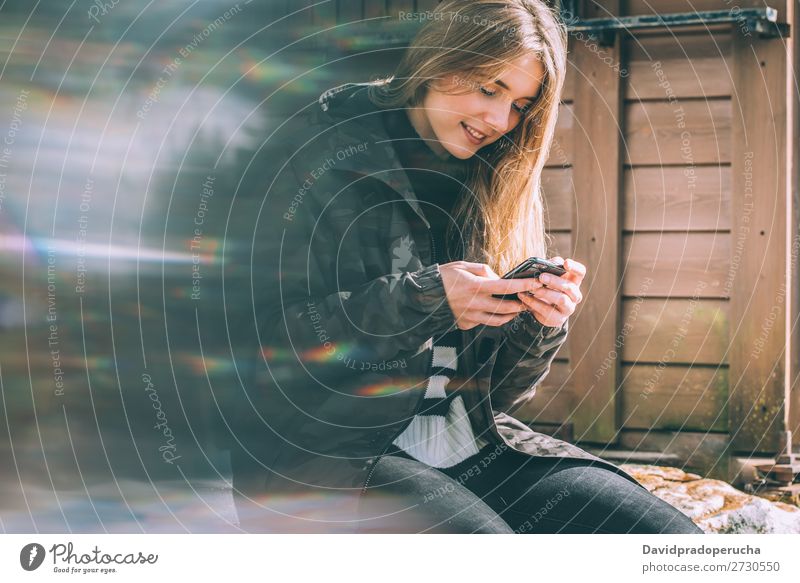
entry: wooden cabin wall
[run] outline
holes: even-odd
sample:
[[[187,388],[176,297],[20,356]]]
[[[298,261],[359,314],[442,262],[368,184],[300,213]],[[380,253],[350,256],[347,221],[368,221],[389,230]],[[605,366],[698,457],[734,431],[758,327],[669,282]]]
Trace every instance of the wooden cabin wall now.
[[[788,398],[796,404],[789,427],[798,427],[797,343],[791,351],[787,331],[797,319],[796,221],[796,189],[787,188],[791,160],[796,159],[797,141],[788,142],[787,52],[785,39],[759,39],[728,26],[642,33],[622,38],[599,55],[572,37],[570,56],[573,96],[562,108],[573,135],[562,139],[575,154],[551,158],[550,179],[544,184],[551,230],[561,254],[589,260],[590,269],[611,264],[604,272],[586,278],[584,302],[573,326],[573,333],[541,388],[539,397],[524,408],[526,420],[547,424],[571,421],[576,439],[591,443],[612,443],[633,449],[678,453],[689,466],[723,475],[726,454],[774,453],[780,449]],[[650,2],[586,2],[584,17],[647,14]],[[725,1],[675,1],[658,2],[659,13],[730,8]],[[621,183],[616,201],[613,151],[620,142],[615,130],[621,134]],[[612,75],[610,64],[624,67],[627,75]],[[772,4],[785,19],[785,7]]]
[[[581,109],[580,124],[573,124],[571,143],[584,150],[575,165],[552,171],[581,177],[573,182],[562,179],[557,184],[568,184],[569,192],[556,191],[554,183],[544,183],[551,230],[557,237],[561,255],[575,254],[595,272],[584,287],[587,297],[572,329],[587,332],[573,334],[553,373],[544,381],[541,393],[553,397],[529,403],[527,417],[547,423],[572,418],[576,440],[606,444],[620,440],[620,432],[728,432],[728,368],[726,355],[728,340],[728,293],[723,288],[730,256],[730,153],[731,87],[729,67],[732,34],[653,35],[619,40],[599,57],[586,42],[573,38],[570,49],[575,97],[564,108]],[[681,133],[692,132],[688,153],[681,152]],[[622,78],[607,62],[624,69]],[[606,16],[596,9],[588,18]],[[581,233],[580,240],[572,241],[572,232]],[[618,3],[616,14],[626,13]]]

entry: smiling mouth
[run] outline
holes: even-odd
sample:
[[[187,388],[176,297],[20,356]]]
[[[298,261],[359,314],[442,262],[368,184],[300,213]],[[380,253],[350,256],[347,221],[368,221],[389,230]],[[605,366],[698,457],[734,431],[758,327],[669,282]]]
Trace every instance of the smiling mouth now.
[[[483,141],[487,136],[461,121],[461,124],[465,131],[467,135],[471,138],[474,143],[479,143]]]

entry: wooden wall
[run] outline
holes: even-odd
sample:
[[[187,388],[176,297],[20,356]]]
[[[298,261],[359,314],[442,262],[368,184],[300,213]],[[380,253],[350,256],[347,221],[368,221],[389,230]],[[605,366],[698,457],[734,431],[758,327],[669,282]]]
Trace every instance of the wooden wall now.
[[[561,147],[552,152],[545,183],[550,229],[558,254],[577,257],[596,271],[584,285],[587,296],[574,323],[573,333],[535,399],[525,409],[525,420],[547,426],[570,422],[576,439],[589,443],[635,444],[638,449],[704,447],[719,457],[727,453],[774,452],[779,449],[789,398],[798,403],[796,348],[790,349],[788,329],[797,325],[797,270],[792,268],[792,241],[796,241],[796,192],[788,188],[797,141],[788,140],[791,100],[787,101],[787,40],[760,38],[729,26],[643,33],[618,38],[614,47],[600,47],[573,35],[570,47],[572,84],[562,106]],[[649,13],[651,3],[632,0],[624,2],[585,3],[586,18]],[[726,9],[725,1],[667,1],[656,4],[660,13]],[[609,63],[619,65],[624,74],[615,73]],[[794,307],[787,318],[786,306],[791,299]]]

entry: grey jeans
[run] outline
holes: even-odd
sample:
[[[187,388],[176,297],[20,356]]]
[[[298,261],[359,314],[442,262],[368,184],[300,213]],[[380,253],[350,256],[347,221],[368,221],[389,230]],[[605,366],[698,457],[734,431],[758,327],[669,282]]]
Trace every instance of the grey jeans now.
[[[704,533],[688,517],[675,508],[611,470],[589,461],[565,458],[532,458],[509,448],[498,453],[491,445],[478,454],[451,468],[436,469],[411,458],[397,449],[379,459],[360,500],[358,532],[367,533],[653,533]],[[485,455],[494,450],[495,456]]]

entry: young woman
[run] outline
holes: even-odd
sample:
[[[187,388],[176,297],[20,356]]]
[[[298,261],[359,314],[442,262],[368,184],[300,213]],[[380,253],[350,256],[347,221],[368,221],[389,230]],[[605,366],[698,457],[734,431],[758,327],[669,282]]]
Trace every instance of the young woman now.
[[[510,415],[532,397],[568,332],[568,319],[581,299],[585,266],[573,259],[552,258],[567,269],[562,277],[504,281],[499,276],[530,256],[547,257],[540,180],[553,136],[566,65],[565,28],[542,0],[444,0],[422,27],[392,77],[371,83],[345,84],[325,92],[309,114],[288,123],[270,138],[269,179],[258,215],[253,257],[255,314],[265,375],[254,401],[263,437],[234,458],[240,515],[247,530],[321,532],[701,532],[685,515],[652,495],[619,468],[565,442],[534,432]]]

